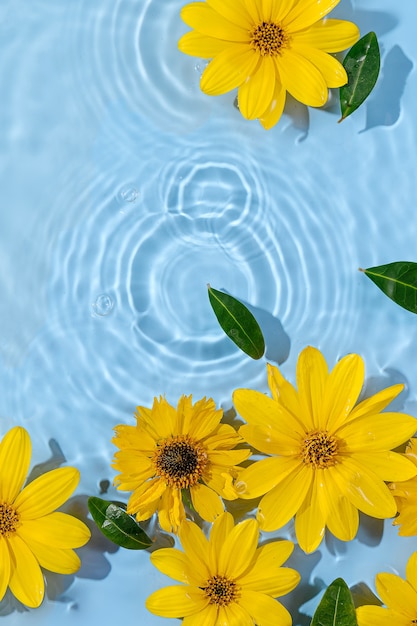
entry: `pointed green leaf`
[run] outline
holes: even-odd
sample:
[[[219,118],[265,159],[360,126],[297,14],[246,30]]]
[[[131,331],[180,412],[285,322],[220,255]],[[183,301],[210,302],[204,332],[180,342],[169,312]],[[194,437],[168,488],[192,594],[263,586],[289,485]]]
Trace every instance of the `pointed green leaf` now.
[[[107,501],[97,497],[89,497],[88,502],[88,507],[91,515],[98,527],[105,536],[114,543],[122,547],[133,550],[139,550],[148,548],[153,542],[146,534],[135,520],[128,514],[123,506],[119,503]]]
[[[211,305],[220,325],[224,331],[235,344],[244,352],[254,359],[258,359],[263,356],[265,349],[265,341],[261,330],[255,318],[243,303],[231,296],[221,291],[215,290],[208,284],[208,294]]]
[[[374,32],[370,32],[360,39],[350,50],[344,59],[343,64],[348,76],[348,83],[340,88],[340,101],[342,117],[339,122],[346,118],[358,108],[370,94],[378,78],[380,67],[380,55],[378,41]]]
[[[343,579],[339,578],[331,583],[325,592],[313,616],[310,626],[357,626],[357,622],[355,609],[351,593],[347,585]]]
[[[417,263],[413,262],[394,262],[389,264],[363,269],[360,268],[385,294],[400,306],[414,313],[417,313]]]

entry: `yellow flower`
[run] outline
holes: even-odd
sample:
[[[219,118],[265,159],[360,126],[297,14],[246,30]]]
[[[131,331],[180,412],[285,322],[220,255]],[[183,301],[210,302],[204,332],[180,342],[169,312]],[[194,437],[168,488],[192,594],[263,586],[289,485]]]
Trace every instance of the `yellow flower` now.
[[[269,129],[277,123],[283,111],[287,91],[296,99],[309,106],[319,107],[325,104],[328,98],[328,88],[339,87],[347,83],[347,74],[339,61],[330,54],[345,50],[359,39],[359,30],[353,23],[336,19],[322,19],[338,4],[339,0],[206,0],[206,2],[193,2],[182,8],[181,16],[185,23],[193,29],[181,38],[178,45],[181,52],[202,58],[212,59],[201,77],[200,87],[207,95],[220,95],[238,87],[238,102],[241,113],[247,119],[259,119],[264,128]]]
[[[195,523],[186,521],[181,525],[179,535],[184,552],[174,548],[159,549],[151,554],[151,561],[161,572],[184,584],[167,587],[154,592],[147,600],[146,605],[150,612],[164,617],[183,618],[183,626],[249,626],[292,625],[291,616],[283,605],[274,599],[287,593],[295,588],[300,579],[298,571],[280,566],[289,558],[294,546],[292,542],[284,540],[272,542],[258,548],[259,529],[256,520],[249,519],[234,526],[232,514],[224,513],[213,522],[209,540]]]
[[[379,573],[376,577],[376,590],[383,602],[387,608],[374,605],[364,605],[356,609],[358,626],[410,626],[417,623],[417,552],[414,552],[408,560],[406,568],[406,580],[392,573]]]
[[[399,514],[393,522],[393,525],[401,525],[399,532],[399,536],[408,536],[417,535],[417,476],[406,481],[391,483],[389,486],[396,500]],[[417,467],[417,439],[411,439],[406,449],[406,455]]]
[[[6,434],[0,444],[0,600],[3,598],[8,586],[18,600],[32,608],[40,606],[44,596],[44,579],[41,567],[56,573],[71,574],[79,569],[80,559],[73,549],[84,545],[90,537],[90,532],[86,525],[71,515],[53,511],[68,499],[79,482],[79,471],[71,467],[62,467],[43,474],[22,488],[29,469],[31,453],[31,442],[27,431],[21,427],[15,427]]]
[[[322,540],[326,525],[337,538],[346,541],[353,539],[358,530],[358,510],[377,518],[393,517],[397,510],[394,498],[384,481],[409,479],[417,474],[417,467],[402,455],[391,451],[410,437],[416,431],[417,421],[412,417],[401,413],[381,412],[402,390],[403,385],[394,385],[356,404],[364,381],[364,364],[359,355],[350,354],[341,359],[329,374],[324,356],[316,349],[307,346],[299,356],[296,375],[298,391],[284,379],[278,368],[268,365],[268,377],[272,398],[256,391],[241,389],[234,392],[235,408],[248,424],[241,427],[239,432],[254,448],[270,456],[251,465],[241,473],[236,487],[241,498],[255,498],[266,493],[260,502],[257,516],[261,529],[268,531],[280,528],[295,515],[295,532],[301,548],[306,552],[314,551]]]
[[[204,398],[193,405],[191,396],[181,396],[176,409],[163,398],[155,399],[151,410],[144,407],[136,407],[137,426],[118,425],[113,443],[121,450],[115,454],[113,467],[122,473],[114,479],[119,489],[133,492],[128,502],[127,513],[136,514],[137,521],[149,519],[157,510],[161,527],[168,532],[177,532],[180,524],[185,518],[182,496],[183,490],[189,490],[193,507],[204,520],[213,521],[224,509],[220,496],[230,500],[238,498],[232,482],[239,472],[235,466],[250,456],[250,450],[232,450],[242,439],[230,425],[220,424],[223,410],[217,410],[213,400]]]

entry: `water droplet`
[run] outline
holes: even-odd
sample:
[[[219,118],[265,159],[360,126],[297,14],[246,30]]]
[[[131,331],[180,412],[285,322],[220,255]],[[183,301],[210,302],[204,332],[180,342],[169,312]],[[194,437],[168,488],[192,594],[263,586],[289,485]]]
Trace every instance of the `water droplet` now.
[[[129,203],[132,203],[136,201],[139,195],[139,191],[133,186],[125,186],[120,190],[119,195],[122,201]]]
[[[112,311],[114,304],[113,299],[107,294],[100,294],[92,305],[93,312],[97,315],[102,316],[107,316]]]

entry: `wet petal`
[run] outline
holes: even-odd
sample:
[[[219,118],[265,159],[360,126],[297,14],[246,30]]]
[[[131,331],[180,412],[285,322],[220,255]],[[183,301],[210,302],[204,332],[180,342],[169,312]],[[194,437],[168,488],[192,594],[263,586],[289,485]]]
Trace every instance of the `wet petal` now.
[[[359,417],[377,414],[385,408],[399,395],[404,388],[404,384],[396,384],[384,389],[361,401],[354,407],[349,417],[350,421]]]
[[[142,519],[142,512],[154,503],[159,501],[160,498],[167,489],[166,483],[161,478],[155,478],[141,484],[132,494],[128,501],[127,512],[130,514],[138,514]]]
[[[319,494],[319,490],[321,487],[319,478],[315,475],[311,484],[310,488],[296,514],[295,525],[296,537],[301,549],[308,553],[313,552],[320,544],[324,536],[326,520],[325,515],[320,505]]]
[[[283,481],[298,468],[300,464],[298,460],[291,457],[269,457],[255,462],[241,472],[235,486],[240,498],[247,499],[255,498],[268,492],[275,487],[278,483]]]
[[[323,415],[322,405],[324,392],[328,373],[328,367],[323,355],[320,351],[310,346],[309,346],[300,353],[297,364],[296,378],[297,382],[298,396],[302,413],[305,418],[305,423],[307,428],[315,428],[322,427]]]
[[[298,455],[300,448],[301,436],[293,432],[283,432],[272,425],[264,426],[247,424],[240,427],[239,432],[246,441],[254,448],[266,454],[283,455]]]
[[[56,512],[39,518],[25,521],[19,528],[19,534],[29,546],[34,541],[45,543],[54,548],[62,548],[64,549],[81,547],[87,543],[91,535],[90,531],[85,524],[73,516],[60,512]]]
[[[319,71],[309,60],[290,49],[286,49],[282,55],[275,57],[280,77],[283,85],[286,89],[295,99],[308,106],[319,107],[325,104],[328,98],[328,89],[323,76]]]
[[[406,569],[406,576],[407,580],[417,593],[417,552],[413,552],[407,562]]]
[[[341,0],[304,0],[301,2],[295,3],[283,23],[284,28],[288,28],[292,32],[299,30],[305,29],[330,13]]]
[[[31,440],[26,430],[21,427],[14,427],[6,433],[0,444],[0,502],[12,503],[19,493],[25,481],[29,469],[31,454]]]
[[[254,426],[258,425],[267,428],[271,426],[278,432],[284,436],[293,439],[298,435],[301,438],[305,431],[305,427],[301,425],[300,421],[296,418],[275,400],[257,391],[246,389],[239,389],[234,391],[233,396],[233,402],[236,410],[246,422]]]
[[[257,626],[282,626],[291,626],[292,620],[288,611],[281,603],[267,595],[250,590],[244,589],[239,600],[239,604],[245,608],[252,617]]]
[[[203,2],[193,2],[184,6],[181,11],[181,17],[186,24],[200,33],[212,37],[237,42],[249,42],[249,33],[246,25],[247,15],[244,13],[235,12],[235,16],[233,22],[223,17],[207,3]]]
[[[213,400],[204,398],[198,401],[193,405],[191,396],[183,396],[180,400],[177,408],[179,434],[186,434],[197,440],[200,440],[209,435],[218,427],[223,415],[222,409],[217,409]]]
[[[218,517],[217,517],[212,526],[210,533],[209,549],[210,567],[211,571],[218,571],[218,558],[223,547],[228,537],[234,526],[233,516],[229,512],[224,512]]]
[[[11,554],[12,570],[9,585],[11,591],[19,601],[31,608],[36,608],[41,604],[44,596],[44,579],[38,562],[31,550],[19,536],[16,534],[8,540],[9,549]]]
[[[233,45],[231,42],[227,42],[223,40],[203,35],[195,31],[190,31],[181,37],[178,42],[178,47],[180,51],[191,56],[207,59],[211,59],[221,52],[225,49]]]
[[[210,488],[203,484],[197,484],[190,488],[190,492],[193,505],[198,514],[206,521],[213,522],[215,518],[222,514],[224,510],[223,502],[219,496]]]
[[[184,521],[181,525],[179,531],[179,537],[183,548],[190,562],[196,571],[200,573],[202,577],[207,581],[210,576],[210,572],[208,567],[209,559],[209,543],[203,532],[194,522]]]
[[[259,505],[257,517],[262,530],[269,531],[276,530],[282,527],[291,519],[301,506],[309,490],[313,476],[312,472],[300,464],[297,468],[263,497]]]
[[[218,573],[222,575],[229,576],[234,579],[243,573],[248,567],[256,551],[259,537],[259,527],[257,521],[250,519],[239,523],[235,526],[228,535],[227,541],[222,548],[218,558]]]
[[[359,518],[358,511],[345,496],[341,493],[337,484],[335,483],[331,469],[330,467],[328,471],[323,471],[321,476],[323,484],[323,489],[319,490],[320,506],[321,510],[325,513],[326,524],[331,532],[338,538],[344,541],[350,541],[356,536],[359,524]]]
[[[208,604],[202,611],[190,616],[185,617],[182,621],[181,626],[217,626],[217,621],[218,613],[217,606]]]
[[[1,565],[0,570],[0,603],[3,598],[6,592],[9,583],[11,570],[10,555],[7,541],[4,537],[0,537],[0,561]]]
[[[366,451],[352,455],[361,465],[370,467],[383,481],[405,481],[417,475],[417,467],[408,459],[403,455],[393,452],[388,451],[378,452],[372,452]]]
[[[364,380],[364,363],[362,358],[356,354],[348,354],[337,363],[329,375],[326,386],[326,391],[322,409],[325,416],[325,427],[329,430],[333,432],[342,425],[343,425],[356,403],[362,388]]]
[[[305,44],[325,51],[331,53],[339,52],[351,47],[360,37],[359,29],[354,23],[346,21],[334,19],[327,19],[316,24],[307,29],[297,32],[294,41],[298,44]]]
[[[347,451],[352,452],[360,452],[366,450],[373,451],[390,450],[400,445],[409,439],[415,433],[417,426],[417,421],[414,417],[400,413],[394,413],[384,412],[373,415],[366,415],[339,427],[335,434],[346,441]]]
[[[158,517],[159,523],[162,529],[168,532],[172,532],[177,533],[181,524],[185,518],[184,506],[182,500],[182,493],[180,489],[170,488],[166,488],[162,495],[158,505]]]
[[[161,548],[151,553],[150,558],[153,565],[162,573],[180,582],[186,583],[190,583],[199,587],[200,578],[197,580],[190,581],[188,573],[189,567],[189,563],[185,553],[175,548]]]
[[[62,549],[50,546],[42,542],[38,542],[32,539],[31,538],[29,546],[39,563],[41,567],[55,573],[68,575],[76,572],[80,569],[81,562],[79,557],[73,549]]]
[[[253,28],[254,24],[252,19],[246,9],[245,4],[242,0],[207,0],[207,4],[214,10],[216,11],[226,19],[233,23],[237,23],[242,27],[249,30]]]
[[[398,576],[391,573],[387,573],[383,572],[376,575],[376,589],[378,594],[385,605],[401,615],[405,615],[409,617],[410,621],[416,618],[417,612],[417,592],[409,583]]]
[[[271,129],[279,120],[283,112],[286,100],[286,91],[279,80],[277,79],[275,83],[275,87],[271,103],[264,113],[259,116],[259,120],[265,130]]]
[[[379,606],[367,605],[365,606],[361,606],[356,609],[358,622],[358,626],[410,626],[410,619],[395,612]]]
[[[266,56],[260,62],[256,72],[251,76],[239,87],[238,98],[239,109],[244,118],[249,119],[258,119],[270,105],[272,100],[275,87],[275,65],[272,57]]]
[[[296,587],[300,579],[300,574],[291,568],[281,567],[282,563],[287,560],[293,550],[294,546],[292,542],[288,541],[277,541],[265,545],[258,549],[256,555],[256,561],[249,571],[239,578],[239,585],[246,589],[266,594],[273,597],[278,597],[286,594]]]
[[[345,85],[348,81],[347,73],[342,64],[334,57],[319,49],[304,45],[294,44],[293,49],[298,53],[310,60],[322,74],[329,88],[336,88]]]
[[[204,71],[200,82],[200,86],[203,92],[209,95],[220,95],[228,92],[241,85],[255,70],[258,63],[258,57],[254,51],[248,48],[248,46],[239,44],[226,49],[220,53],[212,60]]]
[[[79,472],[76,468],[70,467],[62,467],[50,471],[40,476],[27,485],[20,493],[15,500],[15,505],[19,512],[21,518],[26,520],[44,516],[50,513],[60,506],[72,495],[78,484],[80,476]]]
[[[226,606],[219,607],[218,616],[218,626],[253,626],[253,621],[250,615],[246,609],[242,606],[236,603],[232,603]]]
[[[152,613],[163,617],[172,618],[179,618],[194,614],[205,609],[209,601],[208,597],[198,588],[184,585],[182,586],[171,586],[160,589],[149,596],[146,601],[146,608]]]

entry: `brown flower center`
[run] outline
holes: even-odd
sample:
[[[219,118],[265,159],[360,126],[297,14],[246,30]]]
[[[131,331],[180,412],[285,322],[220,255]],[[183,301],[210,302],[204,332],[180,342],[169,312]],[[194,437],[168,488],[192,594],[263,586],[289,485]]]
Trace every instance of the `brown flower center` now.
[[[207,452],[204,446],[187,435],[179,435],[168,438],[160,443],[154,453],[152,459],[157,475],[164,479],[168,485],[178,488],[187,488],[196,484],[199,480],[207,468],[209,462]]]
[[[0,503],[0,536],[8,536],[12,533],[16,532],[18,525],[19,525],[20,517],[16,509],[12,505],[5,503]]]
[[[250,41],[251,47],[259,52],[263,56],[269,55],[274,56],[281,53],[282,49],[288,45],[289,38],[285,31],[276,23],[263,21],[252,30],[250,34]]]
[[[337,461],[336,457],[339,449],[337,439],[326,431],[313,431],[306,434],[301,447],[301,457],[304,463],[313,466],[314,469],[324,469],[335,465]]]
[[[240,589],[235,581],[226,577],[218,575],[214,575],[207,581],[207,585],[202,588],[206,595],[209,599],[209,603],[218,606],[227,606],[238,598]]]

